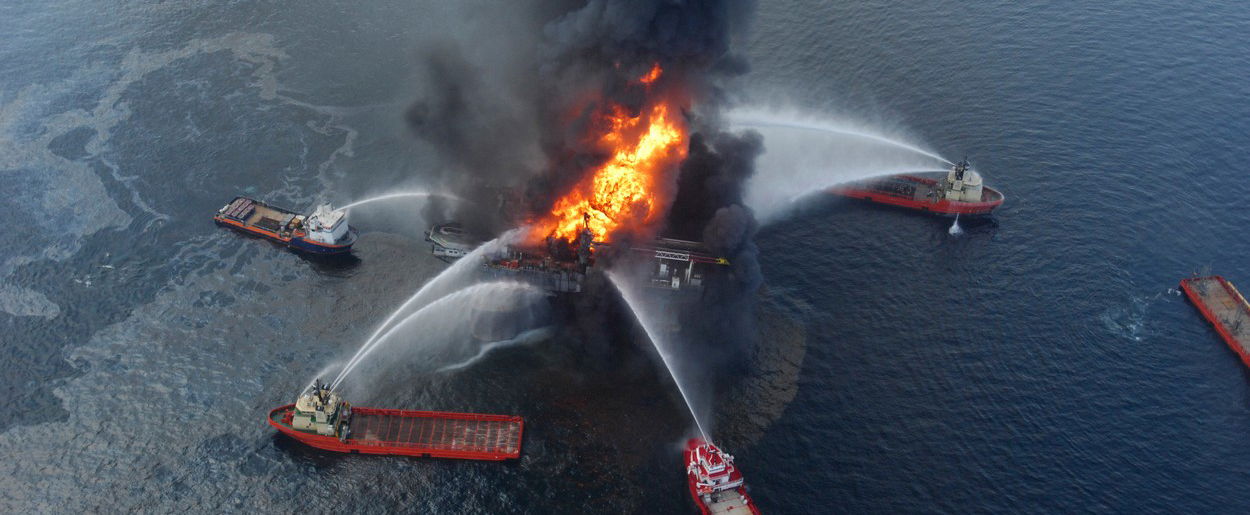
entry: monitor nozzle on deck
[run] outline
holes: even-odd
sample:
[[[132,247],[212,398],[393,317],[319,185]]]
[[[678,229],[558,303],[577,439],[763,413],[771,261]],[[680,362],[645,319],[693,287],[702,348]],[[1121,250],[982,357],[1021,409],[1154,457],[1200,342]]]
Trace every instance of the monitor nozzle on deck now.
[[[329,389],[329,387],[317,379],[311,388],[299,396],[295,405],[291,425],[298,430],[314,432],[321,435],[331,436],[338,435],[350,415],[350,407],[339,394]]]

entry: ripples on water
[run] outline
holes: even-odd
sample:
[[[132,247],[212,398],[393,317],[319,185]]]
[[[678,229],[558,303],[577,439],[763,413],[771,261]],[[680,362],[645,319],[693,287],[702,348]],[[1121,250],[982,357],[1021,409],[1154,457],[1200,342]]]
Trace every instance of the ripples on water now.
[[[1181,297],[1157,294],[1200,266],[1248,282],[1243,148],[1250,147],[1250,106],[1240,96],[1250,69],[1244,4],[1214,1],[1196,9],[1156,2],[1114,11],[1093,4],[1043,7],[942,2],[880,7],[798,2],[762,4],[747,51],[755,70],[742,85],[748,97],[778,96],[818,113],[843,113],[905,130],[940,155],[968,155],[1009,200],[992,224],[961,223],[965,234],[949,238],[950,222],[841,200],[815,198],[760,234],[764,270],[781,314],[803,321],[809,344],[772,356],[777,376],[798,378],[742,393],[781,419],[739,431],[735,452],[761,505],[770,511],[1245,511],[1250,501],[1236,479],[1250,476],[1248,383],[1244,369]],[[0,502],[9,511],[183,509],[222,511],[289,510],[314,487],[346,511],[395,509],[485,512],[603,510],[676,512],[689,508],[674,447],[689,421],[645,354],[621,342],[609,368],[587,368],[584,347],[560,334],[532,345],[498,348],[467,369],[395,380],[357,402],[523,414],[528,422],[523,459],[502,464],[334,456],[276,437],[261,421],[266,409],[289,400],[325,364],[344,360],[390,308],[439,269],[407,226],[362,236],[355,262],[312,263],[270,244],[214,229],[207,215],[240,191],[301,209],[334,192],[402,179],[394,163],[427,164],[395,122],[411,94],[401,87],[417,40],[441,20],[435,6],[414,18],[412,5],[368,4],[345,14],[319,5],[268,13],[260,6],[224,11],[192,4],[110,8],[64,3],[0,8],[0,30],[14,36],[0,53],[0,197],[14,230],[0,234],[0,320],[7,419],[0,423],[0,477],[10,478]]]

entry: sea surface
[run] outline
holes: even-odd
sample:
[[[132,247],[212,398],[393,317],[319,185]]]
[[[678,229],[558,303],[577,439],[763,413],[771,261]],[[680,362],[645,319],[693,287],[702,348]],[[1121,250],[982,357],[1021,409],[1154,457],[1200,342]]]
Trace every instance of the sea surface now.
[[[770,324],[758,377],[716,409],[719,421],[754,418],[754,427],[721,422],[712,433],[736,455],[758,503],[768,513],[1054,512],[1245,513],[1250,504],[1250,373],[1174,288],[1193,272],[1216,272],[1250,289],[1250,174],[1250,6],[1242,2],[938,2],[763,1],[740,47],[753,67],[729,89],[735,103],[788,109],[905,141],[952,160],[966,156],[1008,200],[989,222],[960,221],[962,234],[950,234],[952,221],[795,191],[800,199],[761,228],[759,243]],[[584,348],[549,344],[503,349],[450,374],[405,374],[403,366],[346,388],[362,404],[522,414],[527,421],[523,458],[504,464],[329,455],[279,437],[262,422],[266,412],[348,357],[389,312],[446,265],[426,254],[419,208],[352,214],[363,233],[353,261],[327,264],[215,228],[209,215],[240,192],[303,210],[323,200],[340,204],[392,189],[417,186],[437,162],[407,131],[402,112],[417,97],[416,57],[432,37],[467,15],[490,16],[491,7],[380,0],[354,3],[96,2],[60,1],[0,3],[0,351],[0,511],[207,512],[691,512],[678,450],[691,422],[670,381],[641,347],[608,351],[612,359],[586,364]],[[758,184],[788,180],[785,166],[760,166]],[[829,145],[855,145],[832,134]]]

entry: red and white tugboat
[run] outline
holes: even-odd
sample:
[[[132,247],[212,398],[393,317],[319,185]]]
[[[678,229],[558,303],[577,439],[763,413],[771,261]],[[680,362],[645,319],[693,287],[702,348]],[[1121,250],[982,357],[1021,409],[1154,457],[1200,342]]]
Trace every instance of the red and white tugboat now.
[[[933,172],[893,175],[839,185],[829,189],[830,193],[842,196],[947,216],[969,216],[988,215],[1004,202],[1004,194],[984,184],[980,174],[970,169],[969,162],[965,159],[946,172]]]
[[[700,438],[693,438],[688,441],[684,455],[687,466],[688,484],[693,499],[703,515],[718,514],[744,514],[748,513],[759,515],[760,511],[748,494],[741,471],[735,466],[733,456],[724,452],[715,445]]]

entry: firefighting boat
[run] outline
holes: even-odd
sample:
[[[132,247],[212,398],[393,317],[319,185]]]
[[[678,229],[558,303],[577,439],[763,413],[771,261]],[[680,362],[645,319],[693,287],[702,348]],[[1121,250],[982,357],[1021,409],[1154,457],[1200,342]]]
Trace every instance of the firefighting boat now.
[[[327,204],[320,205],[311,215],[303,215],[290,210],[270,205],[255,199],[239,196],[221,208],[213,217],[215,223],[248,234],[265,238],[304,252],[323,255],[348,253],[357,238],[357,231],[348,225],[346,212],[341,210],[335,211]]]
[[[317,380],[295,403],[272,409],[266,421],[282,433],[315,448],[336,452],[498,461],[519,458],[524,419],[516,416],[355,407]]]
[[[715,445],[700,438],[693,438],[688,441],[684,455],[687,466],[688,486],[693,499],[703,515],[718,514],[739,514],[750,513],[759,515],[760,511],[748,494],[741,471],[735,466],[733,456],[725,453]]]
[[[839,185],[827,190],[837,195],[947,216],[970,216],[987,215],[1004,202],[1004,195],[999,191],[984,185],[980,173],[971,170],[966,159],[954,165],[950,171],[893,175]]]

